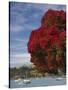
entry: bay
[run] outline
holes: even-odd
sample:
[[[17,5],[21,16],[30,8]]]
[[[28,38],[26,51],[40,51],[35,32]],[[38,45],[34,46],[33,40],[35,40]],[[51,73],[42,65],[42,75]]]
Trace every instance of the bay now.
[[[22,79],[18,81],[14,80],[10,80],[10,88],[20,88],[31,87],[35,87],[46,86],[50,86],[61,85],[65,85],[66,83],[66,78],[56,77],[42,77],[40,78],[31,78],[31,82],[29,83],[23,83],[23,79]]]

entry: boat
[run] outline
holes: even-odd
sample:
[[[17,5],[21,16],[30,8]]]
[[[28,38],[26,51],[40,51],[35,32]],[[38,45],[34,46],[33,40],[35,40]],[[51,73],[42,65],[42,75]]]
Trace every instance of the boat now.
[[[60,78],[56,78],[56,81],[60,81],[64,78],[58,77]]]
[[[28,79],[27,76],[27,71],[25,74],[25,79],[23,79],[23,83],[26,84],[27,84],[31,83],[31,79]]]
[[[21,78],[19,78],[13,81],[17,82],[21,81]]]
[[[29,79],[24,79],[23,82],[25,84],[27,84],[31,83],[31,80]]]

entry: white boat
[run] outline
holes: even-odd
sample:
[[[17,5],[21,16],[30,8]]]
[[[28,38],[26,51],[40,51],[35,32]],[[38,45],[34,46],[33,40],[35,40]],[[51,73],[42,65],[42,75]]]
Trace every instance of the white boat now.
[[[27,84],[31,83],[31,79],[28,79],[27,76],[27,71],[25,74],[25,79],[23,79],[23,83],[26,84]]]
[[[17,82],[21,81],[20,77],[19,79],[13,80],[16,82]]]
[[[60,78],[56,78],[57,81],[59,81],[63,79],[64,78],[58,77]]]
[[[31,83],[31,80],[29,79],[24,79],[23,82],[24,83],[26,84]]]

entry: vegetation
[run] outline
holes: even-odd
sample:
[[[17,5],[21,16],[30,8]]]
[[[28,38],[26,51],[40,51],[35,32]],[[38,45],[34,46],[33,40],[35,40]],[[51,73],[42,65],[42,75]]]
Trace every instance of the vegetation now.
[[[47,75],[61,75],[66,74],[66,12],[62,10],[58,11],[59,10],[48,10],[44,15],[41,20],[41,24],[40,28],[37,29],[32,31],[30,36],[29,39],[28,44],[27,42],[28,52],[29,52],[31,56],[31,60],[30,60],[34,65],[36,67],[29,67],[25,66],[18,68],[10,68],[10,78],[13,79],[20,78],[24,78],[28,77],[26,78],[37,77],[41,77]]]
[[[30,36],[29,39],[27,46],[28,46],[28,52],[30,53],[31,57],[31,61],[38,69],[39,70],[44,73],[46,72],[51,73],[58,74],[58,69],[59,69],[64,73],[66,74],[66,12],[62,10],[49,10],[46,12],[45,13],[41,20],[41,26],[38,28],[32,31]]]
[[[64,73],[60,73],[55,75],[56,74],[46,73],[48,72],[44,73],[42,71],[42,73],[35,67],[34,66],[30,67],[31,66],[27,67],[29,66],[23,66],[18,68],[14,67],[16,68],[11,68],[9,69],[10,73],[10,79],[15,79],[22,78],[20,79],[29,78],[35,78],[39,77],[37,78],[41,77],[50,76],[48,75],[53,76],[60,76],[58,75],[62,76],[63,74]]]

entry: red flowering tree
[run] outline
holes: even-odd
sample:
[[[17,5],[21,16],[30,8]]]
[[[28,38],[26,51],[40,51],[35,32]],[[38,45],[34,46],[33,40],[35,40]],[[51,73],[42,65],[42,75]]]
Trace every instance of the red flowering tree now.
[[[65,41],[66,37],[66,14],[62,9],[61,11],[55,10],[48,10],[44,15],[41,20],[41,27],[37,29],[32,31],[27,45],[28,47],[28,52],[30,53],[31,57],[31,61],[40,71],[46,73],[44,72],[54,73],[56,73],[54,74],[58,73],[58,69],[59,69],[64,72],[66,72],[66,39]]]

